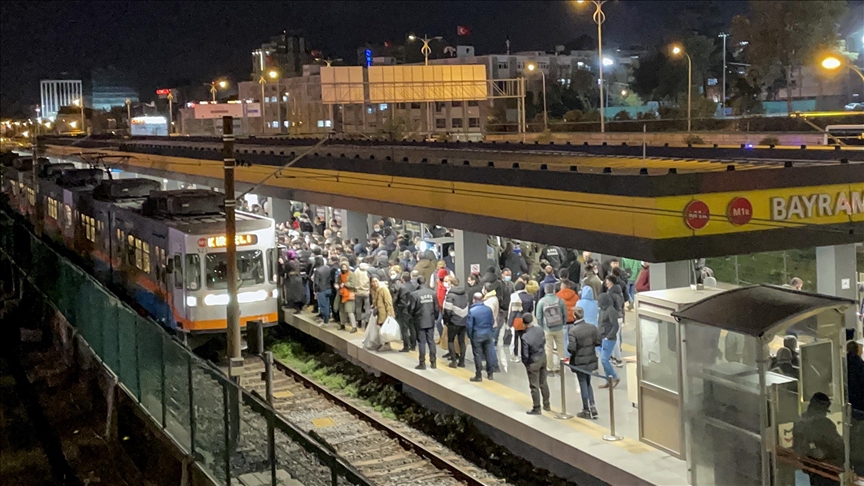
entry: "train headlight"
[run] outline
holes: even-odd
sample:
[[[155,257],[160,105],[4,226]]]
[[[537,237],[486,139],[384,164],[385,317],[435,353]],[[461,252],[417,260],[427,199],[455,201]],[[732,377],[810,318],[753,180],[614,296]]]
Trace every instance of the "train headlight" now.
[[[208,306],[225,305],[229,304],[230,298],[228,294],[209,294],[204,297],[204,304]]]
[[[271,297],[275,299],[277,299],[279,294],[278,289],[276,289],[274,288],[271,293]]]
[[[186,303],[187,307],[196,307],[197,305],[197,298],[194,296],[187,296],[186,299]]]

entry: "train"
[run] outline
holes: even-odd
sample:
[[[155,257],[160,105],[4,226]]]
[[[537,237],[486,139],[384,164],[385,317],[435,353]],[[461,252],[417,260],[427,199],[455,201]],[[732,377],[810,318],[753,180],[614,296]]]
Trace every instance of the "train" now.
[[[226,311],[228,302],[225,221],[222,193],[201,189],[164,191],[158,181],[147,179],[112,179],[111,172],[98,168],[80,169],[69,163],[50,163],[48,159],[38,158],[35,172],[32,158],[19,157],[3,168],[2,188],[14,210],[34,221],[41,221],[41,231],[44,236],[78,255],[95,277],[112,288],[122,290],[133,303],[165,327],[177,332],[193,348],[220,333],[224,336],[227,326]],[[271,326],[278,324],[278,252],[274,220],[260,215],[236,211],[236,235],[238,278],[238,299],[241,327],[253,320]],[[39,201],[41,217],[34,219]],[[39,182],[34,188],[34,172]]]

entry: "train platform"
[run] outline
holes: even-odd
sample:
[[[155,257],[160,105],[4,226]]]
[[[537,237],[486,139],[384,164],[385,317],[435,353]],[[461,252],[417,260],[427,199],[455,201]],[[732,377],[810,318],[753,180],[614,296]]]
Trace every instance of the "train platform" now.
[[[639,441],[637,410],[628,399],[625,368],[618,368],[621,383],[613,392],[613,396],[617,435],[625,437],[619,441],[607,441],[602,437],[609,433],[609,390],[597,389],[600,380],[592,380],[600,418],[595,421],[573,418],[562,420],[554,416],[561,411],[561,376],[550,376],[549,381],[552,410],[539,417],[525,414],[531,407],[527,377],[523,364],[509,361],[509,351],[499,350],[500,373],[494,374],[494,382],[486,379],[477,384],[468,381],[474,374],[474,366],[469,353],[465,368],[450,368],[440,357],[444,352],[438,348],[439,364],[438,369],[415,370],[418,360],[417,352],[400,353],[401,344],[393,343],[393,351],[369,351],[362,346],[363,334],[341,331],[332,323],[325,327],[310,314],[291,314],[285,311],[284,322],[329,346],[358,363],[387,375],[449,407],[462,412],[512,439],[509,443],[528,451],[540,451],[540,457],[551,459],[543,466],[557,473],[571,471],[568,478],[583,484],[592,484],[584,475],[596,478],[601,483],[620,485],[688,485],[686,462]],[[581,401],[575,375],[564,371],[567,412],[572,415],[581,410]]]

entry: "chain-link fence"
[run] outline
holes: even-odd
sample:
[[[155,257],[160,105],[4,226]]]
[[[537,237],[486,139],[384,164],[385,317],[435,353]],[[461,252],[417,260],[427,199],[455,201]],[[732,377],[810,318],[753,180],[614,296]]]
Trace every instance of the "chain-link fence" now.
[[[154,321],[141,316],[109,292],[95,279],[45,244],[7,212],[0,210],[0,261],[29,283],[76,328],[108,370],[115,375],[122,388],[174,442],[185,453],[217,484],[240,484],[240,475],[253,474],[268,484],[287,484],[290,476],[306,486],[320,485],[369,484],[368,480],[322,444],[284,420],[260,397],[244,391],[212,364],[197,357]]]

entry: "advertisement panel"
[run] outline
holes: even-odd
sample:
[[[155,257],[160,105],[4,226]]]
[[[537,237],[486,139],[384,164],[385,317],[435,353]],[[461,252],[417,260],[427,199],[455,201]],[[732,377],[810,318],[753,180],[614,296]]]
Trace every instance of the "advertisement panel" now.
[[[210,103],[206,104],[194,104],[194,119],[219,119],[225,116],[231,116],[237,118],[243,118],[245,113],[245,117],[260,117],[259,103],[225,103],[215,104]]]
[[[168,136],[168,126],[167,119],[162,116],[143,116],[131,118],[131,136]]]
[[[364,67],[321,67],[322,100],[325,104],[338,103],[385,103],[483,100],[488,97],[486,66],[479,64],[470,65],[444,65],[422,66],[417,65],[373,66],[366,68],[367,80],[364,84]]]

